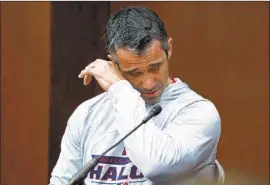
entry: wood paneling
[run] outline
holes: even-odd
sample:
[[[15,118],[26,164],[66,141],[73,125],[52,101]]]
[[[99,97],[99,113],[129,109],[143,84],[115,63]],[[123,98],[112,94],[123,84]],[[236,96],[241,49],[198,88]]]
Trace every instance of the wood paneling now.
[[[49,116],[49,97],[50,75],[50,2],[1,2],[1,185],[16,185],[20,184],[25,185],[47,184],[48,156],[48,138]]]
[[[50,142],[49,163],[49,172],[50,174],[59,156],[60,148],[60,144],[68,119],[77,106],[84,101],[102,92],[103,92],[97,83],[94,81],[87,87],[83,86],[82,80],[77,77],[81,70],[91,61],[93,61],[98,58],[105,58],[106,55],[104,42],[102,39],[104,27],[108,19],[109,3],[107,2],[52,2],[52,40],[51,51],[52,55],[51,62],[51,89],[50,112]]]

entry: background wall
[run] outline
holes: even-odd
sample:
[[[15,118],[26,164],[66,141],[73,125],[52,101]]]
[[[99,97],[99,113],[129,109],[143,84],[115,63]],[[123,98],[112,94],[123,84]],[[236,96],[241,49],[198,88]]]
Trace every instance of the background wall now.
[[[188,83],[190,87],[211,100],[215,103],[221,115],[222,121],[222,134],[219,146],[218,158],[224,166],[226,170],[240,170],[252,174],[269,178],[269,62],[269,4],[265,2],[155,2],[111,2],[111,9],[112,13],[125,6],[136,5],[140,5],[148,7],[157,12],[163,20],[167,29],[168,33],[174,40],[172,60],[170,62],[171,74],[179,78]]]
[[[45,184],[47,180],[48,160],[48,139],[49,117],[50,67],[50,3],[46,2],[41,3],[39,2],[1,2],[1,185],[24,185]]]
[[[103,30],[108,18],[109,2],[55,2],[51,4],[52,13],[51,22],[52,27],[51,32],[51,84],[50,107],[49,153],[49,176],[59,156],[60,148],[60,143],[67,123],[67,119],[79,104],[88,99],[102,92],[102,90],[98,84],[93,80],[90,85],[86,87],[83,85],[81,80],[77,77],[79,73],[89,62],[94,60],[97,58],[103,58],[106,56],[104,43],[102,40]]]
[[[157,12],[163,20],[170,36],[174,39],[173,56],[170,62],[171,75],[179,78],[188,83],[190,87],[215,103],[221,115],[222,121],[222,134],[219,145],[218,158],[228,174],[233,173],[234,177],[242,174],[246,177],[255,177],[263,180],[264,184],[269,180],[269,95],[269,4],[265,2],[109,2],[15,2],[1,2],[0,6],[1,20],[1,143],[1,185],[34,184],[46,184],[60,151],[60,142],[68,118],[79,103],[102,92],[98,85],[94,82],[86,89],[77,78],[78,72],[90,61],[98,57],[105,57],[104,45],[102,39],[102,32],[109,15],[121,8],[128,5],[142,5],[150,8]],[[243,184],[259,184],[249,181]]]

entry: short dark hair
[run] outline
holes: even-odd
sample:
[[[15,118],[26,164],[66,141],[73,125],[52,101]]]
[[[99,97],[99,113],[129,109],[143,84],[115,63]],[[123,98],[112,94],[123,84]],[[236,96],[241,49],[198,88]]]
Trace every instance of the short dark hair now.
[[[143,7],[131,6],[133,7],[126,7],[121,9],[113,16],[109,20],[106,27],[105,32],[105,42],[108,53],[115,53],[116,49],[121,48],[126,48],[131,50],[139,54],[154,40],[157,40],[161,42],[163,48],[167,55],[167,33],[165,29],[164,25],[162,21],[156,13],[151,10],[147,8]]]

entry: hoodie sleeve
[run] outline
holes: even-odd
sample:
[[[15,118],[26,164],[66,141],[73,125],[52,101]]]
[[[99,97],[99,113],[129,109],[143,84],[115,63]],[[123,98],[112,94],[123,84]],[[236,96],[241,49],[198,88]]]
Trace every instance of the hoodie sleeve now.
[[[180,111],[173,120],[166,124],[167,126],[162,130],[155,126],[154,122],[151,120],[144,124],[124,141],[127,153],[133,162],[147,178],[153,181],[169,178],[174,176],[188,173],[193,171],[209,162],[209,157],[216,153],[216,147],[220,134],[220,117],[214,105],[208,101],[200,101],[189,106]],[[144,101],[141,97],[139,92],[134,89],[128,81],[124,80],[116,83],[110,87],[108,92],[114,102],[114,106],[118,127],[118,131],[121,136],[122,137],[140,123],[147,114]],[[161,110],[166,112],[166,109]]]
[[[82,105],[80,105],[69,118],[64,134],[61,141],[61,151],[59,157],[55,166],[51,174],[49,185],[64,185],[68,184],[69,180],[82,168],[82,160],[80,140],[80,124],[78,123],[83,123],[86,115],[86,111],[84,109]]]

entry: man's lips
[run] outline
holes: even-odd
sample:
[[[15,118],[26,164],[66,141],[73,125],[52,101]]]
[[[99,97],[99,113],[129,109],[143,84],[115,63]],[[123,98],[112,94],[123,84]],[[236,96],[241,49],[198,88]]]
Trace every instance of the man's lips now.
[[[143,96],[148,97],[152,97],[157,96],[158,90],[160,89],[157,89],[153,91],[149,93],[150,92],[144,93],[142,93]]]

